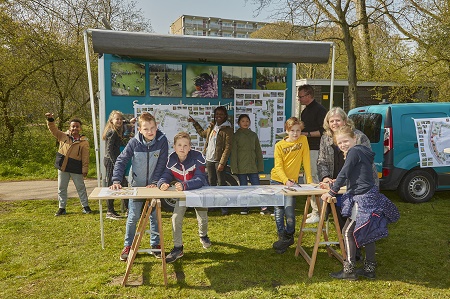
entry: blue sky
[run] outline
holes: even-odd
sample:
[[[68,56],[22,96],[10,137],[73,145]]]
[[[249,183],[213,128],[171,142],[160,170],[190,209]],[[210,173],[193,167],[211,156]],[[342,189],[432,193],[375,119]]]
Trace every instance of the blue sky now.
[[[258,16],[255,17],[255,11],[258,5],[252,4],[251,0],[225,0],[221,1],[213,0],[162,0],[136,0],[137,7],[141,8],[147,18],[150,19],[153,29],[158,34],[168,34],[171,23],[182,15],[193,15],[217,17],[244,20],[252,20],[262,22],[272,22],[269,18],[271,12],[267,9]]]

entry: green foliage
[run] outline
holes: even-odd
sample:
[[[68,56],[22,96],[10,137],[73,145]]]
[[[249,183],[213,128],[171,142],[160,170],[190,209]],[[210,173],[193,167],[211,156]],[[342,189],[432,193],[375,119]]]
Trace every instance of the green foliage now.
[[[122,249],[125,230],[125,219],[118,221],[105,220],[105,250],[100,247],[99,220],[98,211],[90,215],[82,214],[78,199],[69,199],[66,216],[53,217],[58,205],[54,200],[0,201],[0,233],[2,240],[0,251],[0,297],[5,298],[357,298],[450,298],[448,274],[450,270],[448,252],[449,220],[450,214],[450,192],[438,192],[431,202],[415,205],[402,202],[394,193],[385,193],[395,202],[401,213],[400,222],[390,225],[388,238],[377,241],[377,279],[373,281],[363,279],[353,282],[332,280],[329,276],[329,272],[341,270],[341,266],[337,260],[328,256],[324,247],[320,247],[313,277],[307,278],[308,265],[302,257],[295,258],[293,245],[284,255],[275,254],[271,243],[276,240],[275,224],[272,217],[259,215],[258,210],[253,208],[248,216],[239,215],[236,209],[231,216],[220,216],[220,211],[209,213],[209,233],[213,246],[207,250],[202,248],[198,238],[198,229],[194,210],[187,211],[183,229],[184,257],[172,264],[167,264],[168,286],[164,288],[161,261],[146,254],[139,253],[132,269],[129,283],[142,278],[143,284],[137,287],[120,287],[125,270],[125,263],[119,261],[119,254]],[[171,213],[163,213],[163,225],[166,251],[172,248],[171,224]],[[314,240],[313,234],[305,234],[305,248],[310,254]],[[302,214],[305,198],[301,197],[297,202],[297,215]],[[142,248],[148,248],[149,239],[147,234],[142,241]],[[116,200],[116,209],[120,210],[120,201]],[[90,205],[95,211],[96,200]],[[301,222],[301,216],[297,216],[297,223]]]
[[[21,133],[16,135],[12,141],[7,141],[0,138],[0,145],[3,150],[0,153],[0,180],[24,180],[53,179],[57,179],[57,172],[54,166],[55,155],[58,149],[56,140],[48,130],[43,120],[41,124],[33,125],[19,126],[17,130]],[[95,154],[92,128],[84,124],[82,134],[86,135],[90,143],[90,170],[87,177],[96,177],[95,158]]]

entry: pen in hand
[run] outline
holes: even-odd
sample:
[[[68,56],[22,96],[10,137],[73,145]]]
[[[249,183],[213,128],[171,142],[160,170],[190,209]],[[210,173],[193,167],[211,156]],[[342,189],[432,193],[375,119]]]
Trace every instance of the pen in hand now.
[[[290,182],[294,185],[301,188],[301,185],[300,185],[293,180],[289,179]]]

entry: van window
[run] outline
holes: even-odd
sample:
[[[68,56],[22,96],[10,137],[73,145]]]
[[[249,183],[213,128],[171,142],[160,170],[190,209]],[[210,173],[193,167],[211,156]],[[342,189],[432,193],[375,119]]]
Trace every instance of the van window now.
[[[372,113],[365,113],[361,114],[353,114],[348,117],[355,123],[355,128],[363,132],[369,139],[371,143],[377,143],[380,141],[380,137],[382,118],[382,114]]]

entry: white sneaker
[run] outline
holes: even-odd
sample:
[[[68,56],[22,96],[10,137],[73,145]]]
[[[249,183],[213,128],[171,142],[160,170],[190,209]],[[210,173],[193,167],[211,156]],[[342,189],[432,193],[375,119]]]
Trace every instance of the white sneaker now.
[[[308,224],[318,223],[320,219],[320,216],[318,214],[314,214],[312,215],[307,219],[305,223]]]
[[[307,216],[307,218],[309,218],[314,214],[312,213],[308,213]]]

